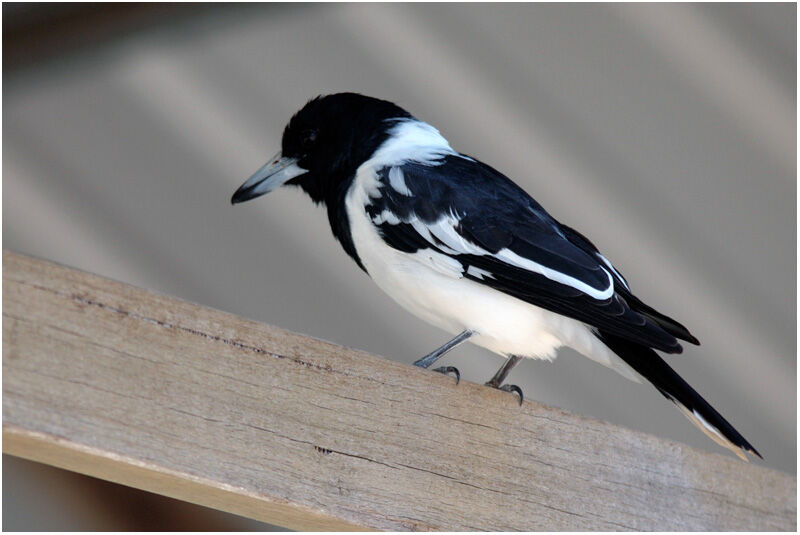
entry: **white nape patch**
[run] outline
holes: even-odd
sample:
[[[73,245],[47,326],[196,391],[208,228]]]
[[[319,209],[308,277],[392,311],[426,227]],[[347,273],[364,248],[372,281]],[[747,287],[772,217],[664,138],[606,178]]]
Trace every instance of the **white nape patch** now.
[[[731,451],[741,459],[747,462],[750,462],[743,449],[733,443],[729,440],[714,426],[708,422],[695,410],[690,411],[689,409],[676,400],[672,399],[675,405],[690,421],[710,438],[719,445]]]
[[[627,290],[630,291],[630,288],[626,280],[613,266],[608,259],[598,252],[595,254],[605,263],[608,268],[612,270],[615,275],[620,279]]]
[[[482,280],[485,278],[494,278],[494,276],[489,272],[480,268],[475,267],[470,265],[467,269],[466,273],[474,277],[478,278]]]
[[[436,128],[418,119],[389,119],[398,123],[390,129],[388,138],[362,167],[376,169],[389,166],[397,166],[409,161],[413,161],[432,166],[440,164],[444,155],[458,155]]]
[[[390,186],[396,191],[402,195],[412,197],[412,193],[406,185],[403,173],[400,167],[395,166],[390,168],[388,175],[389,177]]]
[[[614,289],[613,280],[611,276],[605,269],[601,268],[608,278],[608,287],[604,290],[598,290],[575,278],[552,269],[522,257],[509,249],[505,248],[498,251],[494,256],[508,263],[542,275],[553,281],[573,287],[590,296],[598,300],[604,300],[610,298],[614,293]]]
[[[376,225],[380,225],[385,222],[391,225],[396,225],[400,223],[400,220],[394,213],[387,209],[385,209],[377,216],[372,219],[373,223]]]

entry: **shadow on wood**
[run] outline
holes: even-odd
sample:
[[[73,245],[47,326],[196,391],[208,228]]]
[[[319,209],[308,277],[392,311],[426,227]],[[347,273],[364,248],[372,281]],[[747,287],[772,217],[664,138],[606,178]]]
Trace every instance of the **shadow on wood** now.
[[[39,260],[3,252],[3,452],[292,528],[305,530],[374,529],[401,530],[794,530],[796,525],[796,479],[791,476],[528,401],[520,408],[515,396],[433,373]]]

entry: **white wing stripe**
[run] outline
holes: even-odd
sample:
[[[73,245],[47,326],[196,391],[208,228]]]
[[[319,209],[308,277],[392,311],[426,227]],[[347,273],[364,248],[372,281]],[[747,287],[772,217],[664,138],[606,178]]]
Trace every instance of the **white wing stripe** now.
[[[372,222],[376,225],[380,225],[385,222],[391,225],[396,225],[400,223],[400,219],[391,211],[385,208],[380,214],[372,219]]]
[[[411,224],[414,229],[427,241],[432,245],[436,245],[442,251],[449,254],[464,254],[457,250],[450,248],[446,243],[437,245],[435,240],[432,235],[430,226],[429,227],[417,217],[413,217],[410,221],[405,221],[406,223]]]
[[[618,277],[628,291],[630,291],[627,281],[622,276],[613,266],[608,259],[598,252],[597,251],[596,255],[605,263],[608,268],[612,270],[614,274]]]
[[[614,293],[614,287],[612,278],[608,271],[601,267],[608,279],[608,287],[604,290],[598,290],[575,278],[552,269],[520,256],[516,253],[504,247],[493,256],[512,265],[538,273],[553,281],[573,287],[590,296],[598,300],[604,300],[610,298]]]
[[[426,226],[431,234],[434,236],[448,247],[462,254],[470,254],[482,256],[490,254],[489,252],[467,241],[456,231],[455,227],[458,223],[458,219],[452,216],[444,216],[435,222]]]
[[[412,193],[407,186],[404,177],[403,173],[400,167],[395,167],[390,168],[388,175],[391,187],[399,193],[405,196],[412,196]]]
[[[451,216],[446,216],[429,225],[424,223],[415,217],[410,223],[417,232],[434,245],[433,235],[445,246],[439,246],[443,251],[452,254],[470,254],[478,256],[492,256],[508,264],[540,274],[554,281],[574,288],[598,300],[604,300],[610,298],[614,293],[613,277],[605,268],[601,268],[608,279],[608,287],[602,290],[596,289],[580,280],[523,257],[511,250],[506,248],[499,250],[495,255],[465,240],[455,229],[458,220]]]
[[[482,280],[485,278],[490,278],[494,279],[495,277],[489,272],[480,268],[470,265],[466,271],[467,274]]]

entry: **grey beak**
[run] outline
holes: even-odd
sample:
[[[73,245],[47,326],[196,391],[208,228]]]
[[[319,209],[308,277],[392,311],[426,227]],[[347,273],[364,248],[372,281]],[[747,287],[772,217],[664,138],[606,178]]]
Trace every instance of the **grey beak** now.
[[[297,159],[293,158],[283,157],[279,151],[275,156],[253,174],[245,183],[241,185],[233,195],[231,199],[231,204],[236,204],[250,200],[270,192],[276,189],[293,178],[307,172],[307,170],[297,165]]]

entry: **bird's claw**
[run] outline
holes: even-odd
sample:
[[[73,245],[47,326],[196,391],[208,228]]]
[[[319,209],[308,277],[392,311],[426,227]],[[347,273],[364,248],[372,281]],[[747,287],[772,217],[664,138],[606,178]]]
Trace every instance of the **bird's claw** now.
[[[519,401],[520,405],[522,405],[524,398],[523,392],[520,387],[516,385],[508,384],[500,386],[491,381],[485,383],[485,387],[486,386],[510,393],[516,393],[519,397]]]
[[[520,406],[523,404],[524,398],[523,392],[519,386],[506,384],[507,385],[500,386],[499,389],[500,390],[511,393],[515,393],[519,395],[519,402]]]
[[[443,366],[432,370],[432,371],[448,375],[452,372],[455,376],[458,385],[460,382],[460,372],[456,367],[452,366]]]

